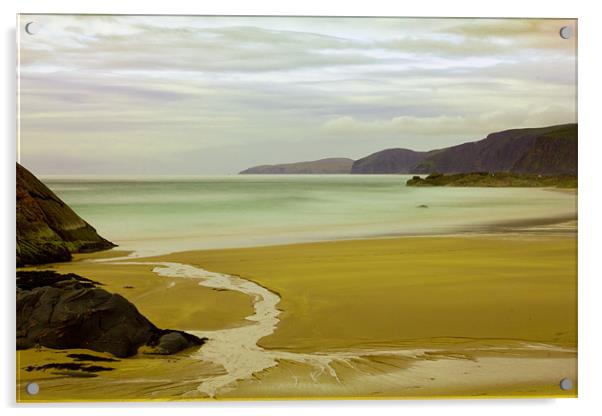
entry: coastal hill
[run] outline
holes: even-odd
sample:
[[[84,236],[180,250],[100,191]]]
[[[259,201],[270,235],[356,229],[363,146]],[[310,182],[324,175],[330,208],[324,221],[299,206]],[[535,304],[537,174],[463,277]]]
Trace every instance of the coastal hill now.
[[[353,159],[343,158],[326,158],[314,161],[308,161],[293,163],[269,165],[262,165],[249,168],[240,172],[240,174],[346,174],[350,173],[353,162]]]
[[[577,148],[578,124],[564,124],[539,128],[512,129],[490,134],[484,139],[445,148],[422,152],[398,148],[382,150],[359,159],[353,162],[349,159],[337,158],[323,159],[318,161],[259,166],[242,171],[241,173],[267,174],[290,173],[304,174],[317,173],[388,174],[406,174],[411,173],[424,174],[435,173],[502,172],[546,174],[577,174]]]
[[[16,265],[20,266],[70,260],[72,253],[97,251],[111,248],[116,246],[97,234],[96,230],[81,218],[66,204],[24,167],[17,163],[16,168]]]
[[[461,173],[485,171],[490,172],[504,172],[550,174],[577,174],[577,123],[539,128],[515,129],[490,134],[485,139],[430,152],[425,159],[414,167],[411,173]]]
[[[376,174],[399,173],[413,173],[413,168],[425,159],[427,152],[418,152],[407,149],[396,148],[383,150],[357,160],[353,164],[351,171],[352,174]]]

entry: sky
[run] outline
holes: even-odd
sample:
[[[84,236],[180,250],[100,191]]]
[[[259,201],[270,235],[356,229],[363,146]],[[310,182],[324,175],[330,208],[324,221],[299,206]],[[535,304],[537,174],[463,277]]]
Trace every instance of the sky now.
[[[263,17],[116,16],[21,15],[19,25],[19,158],[23,165],[40,175],[163,175],[231,174],[255,165],[339,157],[359,158],[386,148],[429,150],[484,138],[488,134],[500,130],[576,122],[576,35],[566,41],[559,36],[561,26],[569,26],[576,32],[575,20]],[[24,31],[28,22],[34,22],[36,33],[31,35]]]

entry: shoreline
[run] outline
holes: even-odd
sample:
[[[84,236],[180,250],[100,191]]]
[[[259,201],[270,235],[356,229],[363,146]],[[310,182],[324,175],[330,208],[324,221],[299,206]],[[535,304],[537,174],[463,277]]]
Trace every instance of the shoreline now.
[[[371,240],[404,238],[471,237],[503,235],[513,234],[528,236],[541,236],[553,233],[564,234],[577,234],[577,225],[578,219],[577,215],[562,215],[550,217],[502,221],[459,227],[448,232],[417,233],[368,234],[360,236],[345,236],[312,240],[281,243],[273,243],[226,247],[180,249],[176,251],[150,252],[123,249],[119,245],[114,248],[102,251],[90,253],[75,253],[71,262],[86,261],[100,261],[111,260],[120,261],[160,257],[195,251],[231,250],[274,247],[337,242]],[[26,266],[18,269],[25,269],[32,266]],[[35,265],[42,268],[45,264]],[[49,265],[61,263],[49,263]]]

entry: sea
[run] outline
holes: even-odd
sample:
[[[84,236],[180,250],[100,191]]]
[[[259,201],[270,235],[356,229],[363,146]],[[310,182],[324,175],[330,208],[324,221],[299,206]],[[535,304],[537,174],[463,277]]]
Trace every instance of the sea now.
[[[228,176],[133,176],[113,177],[89,176],[83,177],[47,176],[40,179],[104,237],[119,245],[119,249],[131,250],[144,255],[160,254],[188,250],[255,246],[331,240],[398,236],[487,232],[514,224],[542,223],[573,219],[577,217],[576,195],[556,190],[529,188],[408,187],[405,182],[412,176],[400,175],[232,175]]]

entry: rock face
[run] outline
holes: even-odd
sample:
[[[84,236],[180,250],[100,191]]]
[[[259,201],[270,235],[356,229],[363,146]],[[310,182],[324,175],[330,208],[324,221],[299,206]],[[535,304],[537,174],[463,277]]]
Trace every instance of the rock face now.
[[[546,187],[569,188],[577,188],[578,184],[578,180],[576,175],[561,174],[557,175],[550,175],[523,173],[497,172],[496,173],[484,172],[473,172],[469,173],[449,174],[434,173],[424,178],[418,176],[414,176],[405,183],[409,186],[445,186],[468,187]]]
[[[562,174],[577,175],[577,142],[578,130],[577,123],[540,128],[516,129],[489,134],[485,139],[430,152],[424,160],[412,169],[410,173],[432,173],[503,172],[545,174]]]
[[[114,244],[99,236],[94,228],[82,219],[67,205],[25,168],[17,163],[16,170],[16,232],[17,236],[16,253],[16,260],[17,266],[63,261],[71,260],[71,253],[99,251],[115,247]]]
[[[351,171],[352,174],[386,174],[395,173],[402,174],[413,173],[412,169],[428,156],[428,152],[418,152],[407,149],[386,149],[357,160],[353,164]]]
[[[18,271],[17,276],[17,350],[40,346],[59,349],[82,348],[103,352],[108,352],[118,357],[127,357],[136,354],[140,348],[144,353],[159,354],[171,354],[190,347],[202,345],[205,340],[181,331],[159,329],[140,313],[133,304],[120,295],[110,293],[98,287],[98,283],[74,274],[61,274],[51,271]]]
[[[241,171],[240,174],[345,174],[350,173],[353,162],[353,159],[343,158],[327,158],[325,159],[285,164],[267,165],[263,165],[254,167]]]

